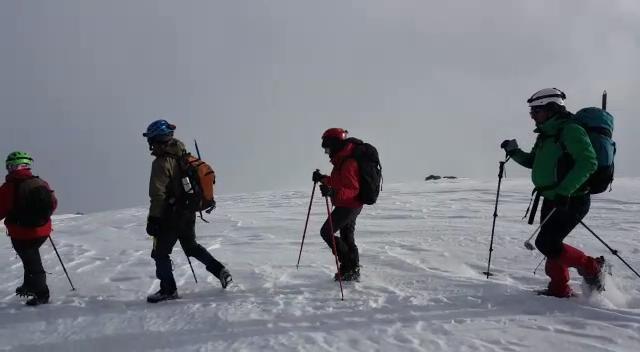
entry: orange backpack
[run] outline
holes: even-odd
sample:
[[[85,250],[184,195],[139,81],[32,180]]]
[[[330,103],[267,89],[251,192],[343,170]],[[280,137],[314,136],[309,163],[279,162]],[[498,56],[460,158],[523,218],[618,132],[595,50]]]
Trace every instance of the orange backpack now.
[[[181,180],[183,193],[182,197],[184,201],[185,208],[189,210],[199,212],[204,211],[209,214],[215,208],[216,204],[214,197],[216,178],[215,172],[211,166],[202,160],[194,156],[186,151],[179,160],[180,167],[182,174]]]

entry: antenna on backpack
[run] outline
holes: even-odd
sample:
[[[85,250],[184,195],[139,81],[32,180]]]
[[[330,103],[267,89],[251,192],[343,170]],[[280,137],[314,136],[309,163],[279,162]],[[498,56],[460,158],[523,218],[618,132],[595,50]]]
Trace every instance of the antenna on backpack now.
[[[195,138],[194,141],[196,152],[199,160],[200,158],[201,160],[201,157],[197,141]],[[604,94],[606,95],[606,90]]]
[[[602,110],[605,110],[606,112],[607,106],[607,92],[608,91],[604,90],[602,96]]]

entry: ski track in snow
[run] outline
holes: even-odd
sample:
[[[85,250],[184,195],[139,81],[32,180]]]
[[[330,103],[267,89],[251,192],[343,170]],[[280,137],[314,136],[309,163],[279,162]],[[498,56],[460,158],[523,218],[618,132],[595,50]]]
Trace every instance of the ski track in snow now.
[[[158,289],[150,252],[152,241],[145,233],[146,209],[136,208],[77,216],[55,216],[53,238],[77,289],[72,291],[49,242],[40,249],[52,294],[52,303],[35,308],[27,307],[12,293],[22,280],[22,266],[8,239],[0,243],[5,255],[0,258],[0,338],[2,351],[452,351],[635,351],[640,341],[640,280],[583,228],[578,228],[566,241],[593,255],[604,255],[612,266],[613,276],[608,278],[604,295],[559,299],[534,295],[533,291],[547,284],[543,266],[534,277],[533,270],[542,257],[522,247],[534,228],[521,220],[529,200],[530,181],[503,179],[491,270],[495,275],[488,280],[481,272],[486,270],[497,181],[462,180],[385,186],[378,204],[366,208],[358,219],[356,238],[361,253],[362,277],[359,283],[344,283],[345,301],[340,301],[339,285],[332,279],[335,268],[334,258],[319,236],[319,229],[327,214],[323,198],[315,198],[299,271],[295,267],[310,194],[304,191],[274,192],[221,196],[208,224],[197,221],[198,241],[229,267],[235,282],[225,291],[198,261],[192,261],[200,283],[196,284],[179,244],[172,254],[181,300],[150,305],[144,297]],[[616,179],[613,192],[595,197],[585,222],[635,268],[640,268],[640,201],[640,179]],[[581,293],[581,279],[572,268],[572,287]]]

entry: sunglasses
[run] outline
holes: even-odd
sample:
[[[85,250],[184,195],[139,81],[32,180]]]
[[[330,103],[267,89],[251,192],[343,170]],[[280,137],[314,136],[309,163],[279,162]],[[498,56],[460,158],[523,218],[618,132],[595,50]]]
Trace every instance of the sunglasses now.
[[[531,115],[529,116],[534,116],[541,112],[546,111],[543,109],[531,109],[529,113]]]

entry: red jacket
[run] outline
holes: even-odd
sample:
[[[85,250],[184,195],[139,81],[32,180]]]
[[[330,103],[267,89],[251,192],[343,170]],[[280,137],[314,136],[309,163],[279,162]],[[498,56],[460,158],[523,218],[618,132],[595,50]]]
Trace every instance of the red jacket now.
[[[0,188],[0,220],[5,219],[5,225],[8,231],[8,235],[13,239],[20,240],[28,240],[43,237],[48,237],[52,230],[51,219],[43,226],[35,228],[26,228],[9,222],[6,218],[12,209],[14,204],[14,194],[16,189],[15,184],[19,181],[33,177],[30,169],[21,169],[9,173],[6,177],[6,181]],[[57,206],[57,201],[54,195],[53,198],[54,211]]]
[[[360,176],[357,161],[351,157],[355,148],[354,144],[348,143],[346,147],[334,156],[330,161],[334,166],[330,176],[324,179],[323,183],[329,186],[335,190],[335,195],[332,199],[334,205],[338,207],[355,208],[363,207],[363,203],[359,200],[358,196],[360,188]]]

